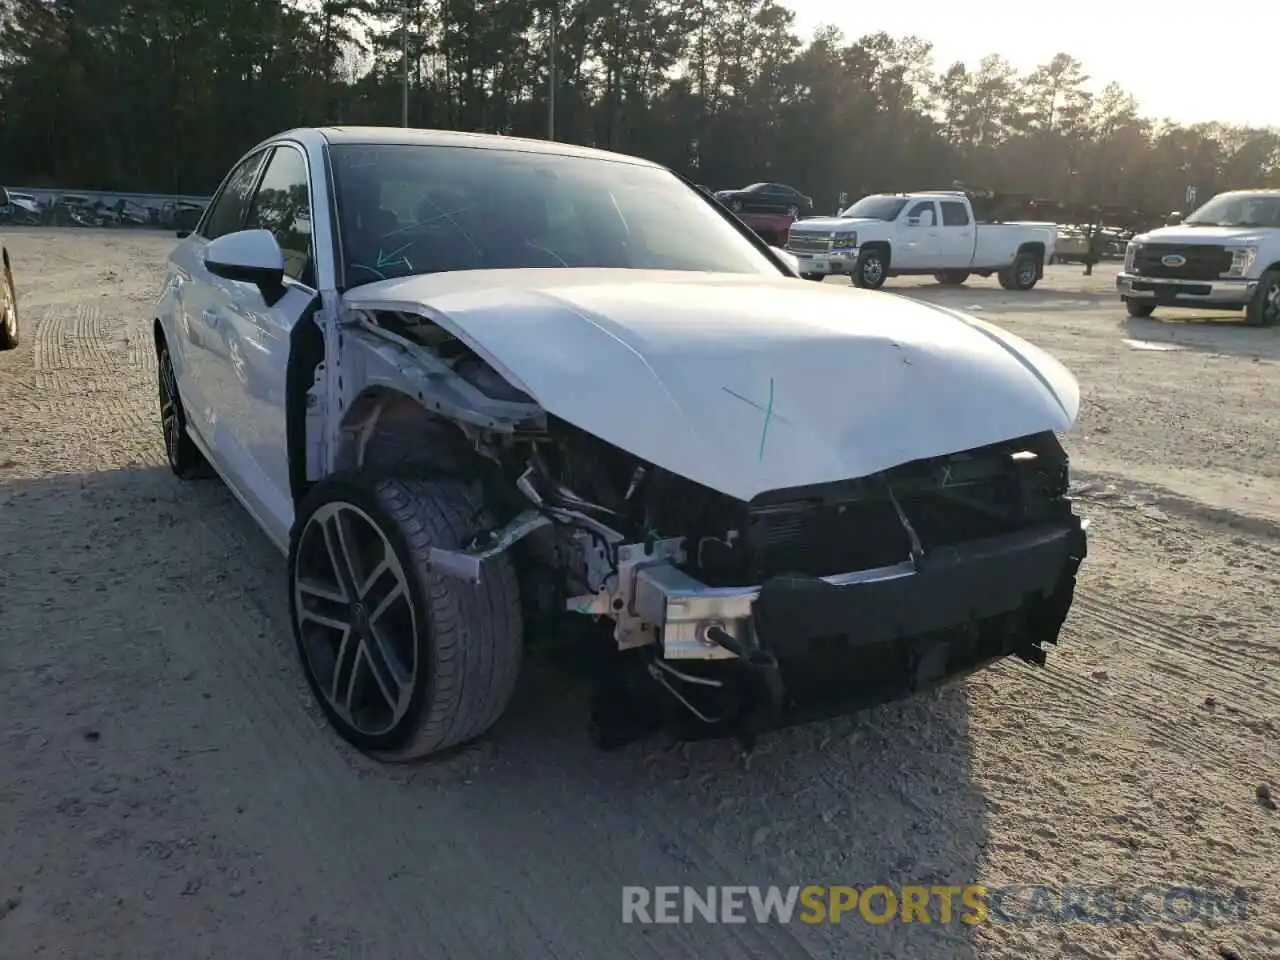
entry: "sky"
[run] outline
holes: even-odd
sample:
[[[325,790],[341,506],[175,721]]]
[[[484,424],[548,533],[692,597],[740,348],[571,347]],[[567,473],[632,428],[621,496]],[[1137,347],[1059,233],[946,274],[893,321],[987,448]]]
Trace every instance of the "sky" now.
[[[1187,123],[1209,122],[1280,127],[1280,99],[1276,98],[1277,83],[1275,37],[1280,29],[1280,0],[1235,0],[1215,5],[1179,0],[1161,5],[1148,2],[1085,0],[973,0],[969,3],[938,0],[900,0],[886,4],[862,0],[781,0],[796,12],[796,30],[806,42],[820,24],[835,25],[850,39],[882,31],[898,37],[914,35],[933,43],[936,69],[961,60],[972,67],[986,54],[999,53],[1024,73],[1064,51],[1082,62],[1095,90],[1114,80],[1135,96],[1144,115]]]

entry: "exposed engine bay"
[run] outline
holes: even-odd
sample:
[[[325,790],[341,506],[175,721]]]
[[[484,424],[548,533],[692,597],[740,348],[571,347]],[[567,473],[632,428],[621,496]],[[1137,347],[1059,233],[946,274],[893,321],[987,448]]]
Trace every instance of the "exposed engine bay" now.
[[[1083,527],[1067,501],[1068,459],[1052,430],[906,463],[871,476],[768,492],[744,502],[662,469],[550,415],[443,327],[417,314],[381,311],[364,315],[363,325],[438,368],[431,377],[448,392],[448,376],[501,405],[509,416],[495,428],[458,420],[437,404],[450,427],[428,439],[440,464],[475,475],[501,522],[462,551],[434,551],[433,566],[456,577],[480,581],[486,559],[507,550],[518,561],[527,616],[553,629],[564,616],[583,615],[612,626],[616,647],[665,692],[682,715],[707,731],[727,726],[741,735],[748,716],[795,714],[805,675],[875,678],[874,670],[848,659],[878,650],[889,666],[883,679],[868,680],[872,702],[920,689],[1010,653],[1041,664],[1040,642],[1056,642],[1084,549]],[[618,689],[608,693],[614,703],[636,704]]]

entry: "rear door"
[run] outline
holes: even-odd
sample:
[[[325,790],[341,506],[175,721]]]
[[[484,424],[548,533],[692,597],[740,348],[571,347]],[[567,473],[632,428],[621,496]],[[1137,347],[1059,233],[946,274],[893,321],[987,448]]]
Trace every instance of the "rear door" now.
[[[939,203],[941,219],[935,244],[937,266],[946,269],[966,269],[972,266],[975,247],[975,229],[967,204],[958,200],[943,200]]]
[[[309,165],[301,147],[287,142],[273,146],[249,205],[243,229],[266,229],[274,235],[283,253],[285,272],[283,295],[268,300],[257,285],[213,277],[210,309],[224,349],[212,360],[210,389],[219,424],[218,444],[233,482],[261,522],[281,537],[286,537],[293,517],[287,453],[285,389],[291,332],[317,297]]]

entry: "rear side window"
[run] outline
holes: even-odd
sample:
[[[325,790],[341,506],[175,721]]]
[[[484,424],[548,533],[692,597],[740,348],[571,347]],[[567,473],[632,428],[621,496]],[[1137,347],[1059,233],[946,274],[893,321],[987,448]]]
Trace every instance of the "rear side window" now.
[[[201,228],[200,235],[210,240],[242,229],[249,203],[265,153],[261,152],[246,159],[233,171],[222,190],[212,204]]]
[[[290,146],[279,146],[273,153],[253,201],[245,229],[267,229],[274,235],[283,253],[286,275],[314,288],[311,207],[306,163],[300,151]]]
[[[970,221],[968,213],[963,203],[952,201],[943,201],[941,205],[943,225],[956,227],[969,225]]]

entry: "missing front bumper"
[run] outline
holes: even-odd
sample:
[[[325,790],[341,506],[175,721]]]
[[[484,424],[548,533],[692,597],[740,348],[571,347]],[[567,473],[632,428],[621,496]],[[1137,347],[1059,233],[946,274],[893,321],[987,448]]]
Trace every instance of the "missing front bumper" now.
[[[834,648],[860,648],[908,638],[967,629],[1013,614],[1032,617],[1020,640],[1030,647],[1055,640],[1071,602],[1075,575],[1087,552],[1086,523],[1073,515],[1064,520],[1016,533],[933,550],[918,565],[908,561],[891,566],[828,577],[775,576],[760,586],[719,588],[707,586],[668,563],[656,563],[636,569],[632,604],[635,615],[658,628],[664,660],[733,660],[736,655],[714,640],[712,633],[722,628],[744,646],[760,646],[782,659],[798,659]]]

